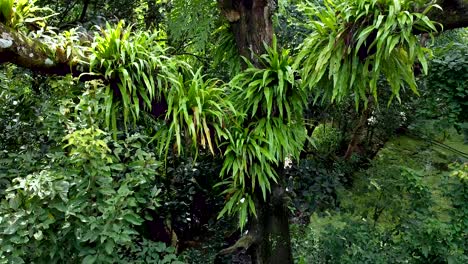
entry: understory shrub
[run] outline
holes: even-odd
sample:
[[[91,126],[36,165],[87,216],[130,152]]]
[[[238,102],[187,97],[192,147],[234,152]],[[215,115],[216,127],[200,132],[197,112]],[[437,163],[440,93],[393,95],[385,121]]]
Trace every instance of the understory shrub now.
[[[313,213],[307,227],[295,226],[293,230],[294,259],[296,263],[412,263],[416,264],[435,263],[466,263],[468,259],[467,242],[468,234],[467,183],[468,167],[466,161],[423,142],[403,137],[390,142],[380,151],[367,169],[355,174],[355,180],[351,189],[337,188],[337,209]],[[458,161],[449,166],[441,166],[442,162],[449,165],[454,159]]]

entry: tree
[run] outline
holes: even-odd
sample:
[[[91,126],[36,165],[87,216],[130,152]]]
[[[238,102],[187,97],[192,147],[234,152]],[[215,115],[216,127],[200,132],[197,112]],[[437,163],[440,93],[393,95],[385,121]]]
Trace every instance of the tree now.
[[[15,15],[11,6],[4,8],[10,1],[2,1],[2,14],[0,18],[0,63],[10,62],[43,74],[56,75],[74,74],[84,81],[97,78],[109,84],[107,92],[107,126],[114,131],[118,130],[116,109],[121,106],[123,110],[123,123],[127,124],[140,117],[140,108],[152,113],[156,119],[164,115],[168,123],[167,128],[159,131],[161,155],[170,151],[170,144],[175,140],[174,151],[178,153],[206,148],[215,153],[217,143],[226,143],[224,173],[228,180],[228,193],[230,197],[225,211],[240,214],[241,224],[245,224],[248,214],[252,214],[248,234],[241,247],[249,250],[257,263],[291,263],[288,218],[284,187],[282,183],[284,161],[289,156],[298,158],[305,136],[301,117],[308,91],[324,101],[340,100],[353,92],[357,107],[372,97],[377,100],[376,83],[381,74],[386,75],[395,98],[399,96],[400,89],[406,85],[416,91],[412,66],[417,59],[427,71],[425,55],[413,33],[436,31],[435,25],[423,14],[409,11],[427,11],[413,2],[401,1],[348,1],[353,10],[347,10],[342,1],[326,1],[324,5],[307,5],[304,11],[309,17],[313,32],[305,41],[295,62],[286,51],[281,51],[274,40],[273,17],[277,7],[275,1],[259,0],[243,1],[225,0],[219,2],[219,10],[229,23],[238,53],[246,58],[243,72],[232,79],[229,98],[222,98],[214,80],[207,80],[199,70],[193,70],[182,60],[172,56],[159,39],[166,37],[163,33],[133,31],[121,23],[114,27],[109,26],[87,44],[88,39],[71,34],[61,42],[55,41],[53,48],[39,40],[24,36],[27,30],[12,19]],[[435,8],[426,13],[448,29],[468,25],[466,1],[442,1],[441,5],[450,16],[444,15]],[[228,122],[224,116],[229,111],[236,114],[233,122]],[[89,2],[85,1],[79,19],[83,19]],[[187,137],[193,148],[183,147]],[[243,156],[250,157],[249,162],[242,160]],[[235,145],[243,139],[244,146]],[[164,109],[154,112],[162,104]],[[394,35],[398,29],[401,35]]]

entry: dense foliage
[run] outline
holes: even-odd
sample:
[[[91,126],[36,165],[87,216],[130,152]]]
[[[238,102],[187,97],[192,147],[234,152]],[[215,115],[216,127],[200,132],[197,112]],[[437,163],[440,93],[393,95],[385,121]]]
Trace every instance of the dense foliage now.
[[[304,6],[304,12],[310,19],[311,34],[304,40],[297,58],[296,64],[303,66],[301,73],[305,83],[309,88],[314,90],[317,95],[332,101],[347,97],[349,93],[353,93],[358,107],[359,100],[366,100],[370,94],[377,100],[377,82],[383,74],[386,78],[395,97],[399,98],[400,89],[407,86],[417,94],[416,84],[413,71],[413,66],[416,59],[422,64],[423,70],[427,73],[428,68],[425,54],[428,50],[418,44],[418,38],[411,33],[415,29],[423,31],[436,31],[435,25],[425,15],[433,7],[439,7],[431,4],[423,13],[411,13],[413,1],[391,1],[367,0],[365,1],[325,1],[325,6],[309,5]]]
[[[295,263],[463,263],[468,262],[467,151],[459,133],[467,131],[467,29],[431,36],[442,28],[426,15],[441,8],[431,2],[398,0],[308,1],[283,0],[268,8],[274,28],[259,54],[241,49],[240,41],[253,41],[262,34],[240,35],[247,15],[238,13],[228,1],[189,0],[50,1],[32,0],[0,0],[0,54],[0,96],[0,263],[204,263],[213,262],[252,263],[259,247],[273,255],[280,247],[290,247],[289,226],[290,222]],[[28,67],[27,60],[44,57],[44,69],[36,62]],[[285,232],[268,233],[274,224]],[[14,41],[24,43],[9,50]],[[281,215],[285,221],[267,219]],[[26,63],[14,53],[27,56]],[[238,56],[250,53],[249,58]]]
[[[256,214],[253,200],[250,194],[260,187],[264,200],[271,189],[272,182],[278,182],[278,175],[275,168],[281,165],[288,156],[298,159],[301,148],[306,136],[302,119],[302,114],[306,97],[303,90],[294,79],[294,71],[291,66],[292,61],[286,49],[279,53],[275,39],[272,48],[267,47],[267,54],[260,56],[260,62],[265,68],[258,68],[250,64],[248,68],[234,78],[231,83],[234,88],[230,96],[240,117],[229,131],[229,143],[224,154],[225,158],[223,169],[221,173],[222,176],[231,175],[227,182],[230,186],[224,191],[232,195],[221,215],[225,212],[239,212],[241,226],[245,225],[248,213]]]
[[[338,185],[338,196],[336,205],[328,207],[337,209],[311,215],[309,227],[296,226],[296,256],[298,263],[363,263],[367,262],[380,263],[465,263],[468,259],[466,248],[466,219],[466,210],[463,195],[466,195],[466,184],[464,178],[467,172],[465,163],[456,162],[448,168],[447,164],[456,159],[457,155],[450,151],[429,145],[425,142],[405,137],[401,137],[388,143],[368,169],[358,173],[353,189],[344,189]],[[305,232],[306,236],[300,235],[300,232]],[[417,155],[411,152],[418,150]]]

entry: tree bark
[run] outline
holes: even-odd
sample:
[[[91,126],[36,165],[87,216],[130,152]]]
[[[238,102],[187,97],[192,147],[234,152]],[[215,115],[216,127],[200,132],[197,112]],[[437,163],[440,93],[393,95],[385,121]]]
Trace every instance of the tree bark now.
[[[272,15],[276,8],[276,4],[274,0],[221,0],[220,5],[221,12],[231,24],[234,34],[239,54],[251,60],[255,64],[257,60],[256,56],[263,54],[265,51],[264,44],[271,45],[274,29],[273,31]]]
[[[357,125],[354,127],[350,142],[349,142],[347,150],[344,156],[345,161],[346,160],[350,159],[353,153],[355,153],[358,148],[358,146],[361,141],[363,130],[366,128],[368,119],[372,109],[373,109],[373,97],[369,95],[368,99],[368,103],[369,102],[367,106],[361,114]]]
[[[80,15],[79,20],[80,22],[84,22],[85,20],[86,15],[90,1],[91,0],[84,0],[83,2],[83,6],[82,11]]]
[[[268,199],[264,200],[262,194],[257,190],[254,199],[257,212],[257,218],[250,219],[249,236],[256,238],[249,246],[248,251],[251,255],[252,262],[258,264],[293,264],[292,256],[289,225],[289,212],[287,206],[287,200],[285,190],[283,186],[283,168],[280,166],[275,169],[280,178],[278,184],[272,183],[271,193],[266,195]],[[239,54],[250,60],[256,67],[262,67],[259,63],[257,58],[265,52],[265,45],[271,45],[273,37],[273,27],[272,16],[276,6],[275,1],[269,0],[224,0],[220,2],[220,8],[222,12],[231,24]]]
[[[293,263],[291,247],[291,241],[289,223],[289,213],[287,205],[287,196],[281,180],[279,184],[272,184],[272,189],[265,202],[260,192],[256,194],[256,198],[255,202],[258,214],[256,219],[252,219],[252,223],[249,232],[255,233],[256,241],[252,246],[250,250],[253,263],[260,264],[288,264]],[[282,169],[278,169],[277,172],[282,173]]]
[[[82,72],[87,72],[87,64],[80,64],[78,59],[72,54],[68,59],[65,52],[61,47],[54,50],[42,43],[25,36],[18,32],[0,23],[0,64],[7,63],[12,63],[18,66],[32,70],[34,72],[47,75],[58,75],[63,76],[71,73],[75,76],[79,76]]]
[[[366,126],[366,124],[368,117],[368,113],[366,109],[361,115],[361,116],[358,123],[355,127],[352,133],[351,139],[348,145],[347,150],[344,156],[344,160],[348,160],[351,158],[352,154],[354,154],[358,148],[359,143],[361,142],[362,132]]]

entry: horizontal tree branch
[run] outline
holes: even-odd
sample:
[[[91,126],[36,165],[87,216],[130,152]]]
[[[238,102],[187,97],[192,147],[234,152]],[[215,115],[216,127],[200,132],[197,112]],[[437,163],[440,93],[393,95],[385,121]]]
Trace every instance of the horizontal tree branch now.
[[[0,63],[5,63],[9,62],[42,74],[67,75],[65,74],[73,73],[76,77],[84,71],[85,65],[79,65],[77,61],[66,57],[60,50],[54,50],[42,43],[25,36],[18,32],[0,23]]]
[[[235,244],[227,248],[223,249],[217,253],[216,257],[219,257],[225,255],[234,254],[239,252],[243,250],[247,250],[254,244],[259,242],[260,238],[256,236],[254,236],[250,234],[247,234],[238,239]]]
[[[79,63],[80,60],[73,59],[73,54],[70,59],[65,56],[63,50],[59,49],[55,50],[38,41],[25,36],[15,30],[8,27],[0,22],[0,64],[5,63],[12,63],[41,74],[52,75],[62,75],[71,74],[77,76],[88,71],[87,63]],[[464,27],[468,27],[468,0],[439,0],[438,4],[445,10],[441,11],[435,7],[428,15],[431,19],[440,23],[444,26],[444,30]],[[87,75],[80,80],[88,80],[90,79],[103,78],[98,75]]]

